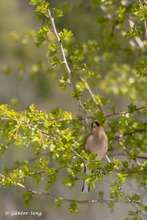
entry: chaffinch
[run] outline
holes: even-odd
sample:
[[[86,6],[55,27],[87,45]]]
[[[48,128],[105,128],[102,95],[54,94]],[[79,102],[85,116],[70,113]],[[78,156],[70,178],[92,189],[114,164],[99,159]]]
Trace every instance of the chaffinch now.
[[[91,131],[87,138],[86,142],[84,147],[87,152],[88,150],[91,154],[93,151],[96,155],[96,159],[98,160],[102,160],[105,156],[108,149],[108,140],[104,130],[100,123],[96,122],[93,122],[91,126]],[[85,181],[82,188],[82,192],[88,192],[90,191],[90,187]],[[86,174],[90,174],[92,172],[87,168],[87,164],[84,164],[84,171]]]

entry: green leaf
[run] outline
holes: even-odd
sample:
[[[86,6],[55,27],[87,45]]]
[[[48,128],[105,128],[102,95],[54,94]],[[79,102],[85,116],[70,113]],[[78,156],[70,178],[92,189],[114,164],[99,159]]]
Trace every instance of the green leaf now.
[[[59,36],[61,39],[62,40],[69,37],[73,36],[72,31],[70,31],[64,28],[63,31],[62,30],[59,34]]]
[[[82,95],[82,93],[81,89],[77,89],[72,93],[72,97],[73,97],[78,100]]]
[[[128,112],[132,114],[136,109],[136,106],[134,104],[130,103],[127,107],[128,107]]]
[[[144,211],[147,212],[147,205],[145,206],[144,207]]]
[[[138,9],[136,9],[136,12],[135,10],[134,15],[137,15],[138,18],[142,21],[142,20],[145,21],[147,20],[147,5],[140,4]]]
[[[72,114],[69,112],[65,111],[63,114],[63,116],[65,120],[69,120],[72,119]]]
[[[5,75],[9,75],[12,74],[12,68],[8,66],[2,69],[2,70]]]
[[[128,212],[128,215],[134,218],[130,218],[133,219],[138,220],[142,220],[142,217],[138,216],[142,213],[139,211],[132,211],[132,210]]]
[[[104,169],[104,172],[108,173],[112,173],[114,171],[120,166],[121,162],[117,159],[113,159],[111,162],[107,163],[103,169]]]
[[[58,48],[57,45],[53,43],[49,43],[48,46],[48,55],[49,57],[56,56],[54,55],[58,52]]]
[[[57,65],[58,65],[62,63],[62,60],[55,56],[50,60],[50,63],[54,69]]]
[[[114,114],[116,107],[116,105],[111,105],[113,106],[109,106],[108,109],[110,109]]]
[[[75,184],[75,176],[74,176],[71,174],[69,174],[67,178],[66,176],[63,181],[64,185],[65,184],[70,188],[72,188]]]
[[[24,201],[25,205],[29,206],[31,203],[32,197],[32,193],[28,190],[26,191],[25,191],[24,195],[23,193]]]
[[[70,81],[68,76],[63,76],[59,81],[59,86],[63,89],[64,89],[68,86],[70,85]]]
[[[147,59],[144,59],[136,63],[136,67],[135,68],[136,74],[140,76],[141,77],[142,77],[146,79],[147,77]]]
[[[112,211],[110,212],[113,212],[115,207],[115,203],[112,199],[112,201],[109,201],[107,204],[108,208]]]
[[[49,6],[49,3],[44,0],[31,0],[31,2],[30,0],[31,4],[36,6],[36,15],[38,19],[43,19],[45,15],[46,17],[47,13],[47,10]]]
[[[141,202],[141,198],[140,195],[139,195],[135,193],[131,196],[129,197],[131,198],[129,198],[131,202],[136,203],[140,203]]]
[[[48,168],[46,171],[46,173],[49,179],[46,181],[45,188],[47,191],[50,191],[52,187],[56,181],[57,177],[56,176],[58,172],[58,169],[54,168]]]
[[[123,19],[126,11],[126,7],[124,6],[120,6],[122,7],[119,7],[117,11],[116,10],[116,14],[118,15],[118,18]]]
[[[60,207],[62,203],[62,201],[61,200],[56,198],[54,201],[54,203],[56,207]]]
[[[119,173],[117,174],[119,178],[119,183],[122,184],[127,180],[128,174],[121,174]]]
[[[78,206],[78,202],[74,201],[72,201],[69,206],[69,211],[73,213],[78,213],[77,206]]]
[[[63,16],[63,10],[60,8],[52,8],[52,11],[54,18],[59,18]]]
[[[135,37],[138,37],[143,34],[143,27],[139,27],[133,26],[130,31],[127,31],[124,36],[127,38],[125,39],[131,39]]]
[[[2,157],[4,155],[8,148],[8,146],[3,144],[0,144],[0,157]]]

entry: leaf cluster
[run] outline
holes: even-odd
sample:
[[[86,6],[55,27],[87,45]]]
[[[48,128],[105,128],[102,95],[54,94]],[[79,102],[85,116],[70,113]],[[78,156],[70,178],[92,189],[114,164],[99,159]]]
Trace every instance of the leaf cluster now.
[[[100,12],[96,22],[100,27],[98,40],[88,40],[79,44],[74,35],[74,32],[64,27],[60,30],[56,27],[56,23],[63,15],[65,5],[55,7],[50,5],[48,1],[36,0],[31,0],[31,4],[35,6],[37,18],[44,22],[39,31],[29,31],[27,37],[33,39],[34,44],[38,47],[46,46],[49,69],[43,62],[31,66],[30,70],[33,79],[41,69],[44,74],[52,73],[48,70],[51,68],[59,82],[59,88],[66,90],[69,86],[71,90],[71,96],[75,104],[79,103],[78,110],[74,112],[64,111],[59,107],[55,108],[49,114],[44,110],[40,110],[36,105],[32,104],[27,109],[22,112],[15,110],[6,104],[0,105],[0,156],[4,158],[10,148],[23,149],[30,152],[29,159],[19,160],[12,162],[12,167],[6,167],[0,176],[0,182],[1,186],[6,187],[14,185],[25,189],[24,198],[25,204],[29,205],[34,194],[51,196],[50,191],[59,180],[59,175],[63,174],[61,181],[66,187],[71,188],[75,187],[78,179],[84,180],[94,189],[97,181],[102,183],[104,179],[114,177],[110,186],[109,199],[105,199],[105,192],[99,192],[97,196],[97,201],[105,202],[112,211],[116,204],[120,202],[131,205],[133,209],[128,212],[128,215],[135,219],[141,219],[141,217],[146,215],[147,209],[146,205],[141,197],[140,187],[146,191],[147,177],[147,166],[146,159],[147,141],[146,137],[147,127],[147,123],[145,119],[147,115],[146,97],[146,61],[145,57],[146,51],[145,32],[146,22],[146,6],[137,3],[124,1],[106,1],[94,0],[90,1],[90,6],[81,1],[81,7],[90,7],[90,10],[99,10]],[[105,128],[109,143],[109,147],[107,160],[106,164],[95,159],[95,155],[84,151],[83,147],[90,128],[90,122],[98,120]],[[83,202],[78,200],[57,197],[55,198],[55,203],[58,207],[62,202],[69,202],[69,211],[77,213],[78,204]],[[123,188],[130,180],[136,183],[138,187],[137,192],[132,189],[132,193],[124,192]],[[117,102],[110,96],[120,99],[126,99],[128,104],[118,111]],[[92,174],[84,174],[83,164],[86,163]],[[35,184],[41,184],[43,192],[33,190]],[[32,189],[27,189],[27,183],[31,183]],[[5,71],[6,75],[11,71],[8,67]],[[78,5],[71,4],[70,10]],[[59,69],[61,73],[57,75]]]

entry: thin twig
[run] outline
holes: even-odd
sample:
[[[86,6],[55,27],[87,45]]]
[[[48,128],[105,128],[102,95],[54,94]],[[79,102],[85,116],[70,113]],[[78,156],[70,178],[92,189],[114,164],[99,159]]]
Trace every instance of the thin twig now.
[[[101,106],[96,99],[88,83],[86,82],[85,81],[86,88],[89,94],[94,102],[98,107],[101,112],[103,112]],[[81,76],[81,80],[84,81],[84,80]]]
[[[129,199],[127,195],[123,192],[123,194],[121,195],[124,199],[128,201],[128,203],[132,205],[132,207],[137,211],[135,212],[139,212],[138,207],[138,205],[140,209],[140,202],[137,202],[135,203]],[[140,218],[141,216],[144,220],[145,214],[144,213],[140,213]]]
[[[37,127],[32,124],[28,122],[22,122],[28,126],[28,128],[32,128],[37,131],[46,136],[51,138],[55,143],[60,144],[61,144],[57,139],[48,133],[44,131],[43,131]]]
[[[53,31],[58,42],[61,52],[63,58],[63,62],[66,68],[67,72],[68,73],[70,82],[74,91],[76,90],[76,88],[71,75],[71,70],[68,64],[65,54],[63,46],[61,40],[57,31],[56,26],[54,20],[54,19],[51,14],[50,10],[48,8],[47,13],[48,11],[48,15],[52,25]]]
[[[122,195],[123,199],[124,198],[129,202],[136,211],[138,211],[138,208],[135,203],[130,200],[124,192]],[[136,174],[136,173],[140,175],[143,174],[147,174],[146,170],[145,172],[143,172],[139,173],[141,172],[138,173],[137,171],[133,170],[127,170],[126,174]],[[117,172],[125,174],[124,173],[126,172],[123,171],[122,173],[122,170],[119,170],[117,167],[116,172],[119,173]],[[111,161],[107,155],[105,156],[109,163],[111,162]],[[143,217],[144,217],[142,213],[141,215]]]
[[[126,115],[130,113],[129,111],[125,111],[121,112],[114,112],[110,114],[105,115],[106,118],[115,116],[119,116]],[[145,106],[137,107],[134,108],[134,112],[137,111],[144,110],[142,109],[147,109],[147,108],[146,104]]]
[[[145,19],[144,23],[145,31],[145,36],[147,39],[147,21]],[[142,0],[138,0],[139,4],[142,5],[143,5],[141,1]]]
[[[118,153],[113,153],[108,155],[111,157],[117,157],[115,156],[119,157],[126,156],[126,154],[122,152]],[[147,156],[139,155],[135,157],[139,159],[147,160]]]
[[[85,200],[77,200],[69,199],[58,196],[54,196],[50,194],[51,193],[37,191],[27,187],[24,185],[20,183],[16,183],[15,185],[25,190],[27,190],[33,194],[42,196],[46,196],[50,198],[50,199],[64,201],[62,202],[70,203],[74,201],[80,204],[96,203],[107,203],[111,201],[112,201],[114,200],[101,199]],[[1,179],[1,183],[5,183],[4,182],[6,178],[3,174],[0,174]]]
[[[97,203],[103,203],[108,204],[110,202],[118,203],[122,203],[124,201],[118,200],[120,201],[116,201],[112,199],[108,200],[109,199],[100,199],[84,200],[76,200],[76,199],[74,200],[73,198],[71,199],[64,198],[59,196],[54,196],[50,194],[51,193],[37,191],[27,187],[24,185],[20,183],[17,183],[16,186],[22,188],[20,189],[26,190],[35,195],[42,196],[46,196],[55,201],[56,200],[58,200],[65,203],[70,203],[75,202],[79,204],[87,204],[92,203],[90,204]],[[128,198],[128,197],[124,195],[126,194],[124,194],[121,196],[125,198],[125,200],[127,200],[134,208],[134,209],[138,211],[137,206],[136,208],[136,204],[129,199]],[[1,174],[0,175],[2,184],[5,180],[5,176]],[[143,212],[142,215],[143,217]]]
[[[57,40],[62,56],[63,60],[63,64],[64,64],[67,71],[68,75],[72,88],[74,92],[76,91],[76,87],[72,76],[72,72],[69,66],[65,53],[63,45],[58,33],[54,20],[54,19],[49,9],[47,11],[49,18],[50,21],[52,25],[53,31]],[[86,127],[89,133],[88,119],[87,121],[87,118],[86,111],[82,102],[80,98],[78,98],[78,101],[80,106],[83,111],[84,116],[86,124]]]
[[[124,135],[122,136],[131,135],[135,133],[139,133],[146,132],[147,130],[147,128],[143,128],[141,129],[136,129],[130,132],[126,132],[122,134]]]

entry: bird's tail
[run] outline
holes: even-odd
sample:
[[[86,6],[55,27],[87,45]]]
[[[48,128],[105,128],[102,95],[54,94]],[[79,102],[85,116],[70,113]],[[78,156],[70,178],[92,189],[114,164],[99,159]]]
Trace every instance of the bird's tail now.
[[[87,182],[86,184],[86,181],[84,181],[82,189],[82,192],[84,192],[88,193],[90,190],[90,186]],[[87,164],[84,163],[84,170],[85,174],[89,174],[90,176],[91,172],[88,168],[87,165]]]

